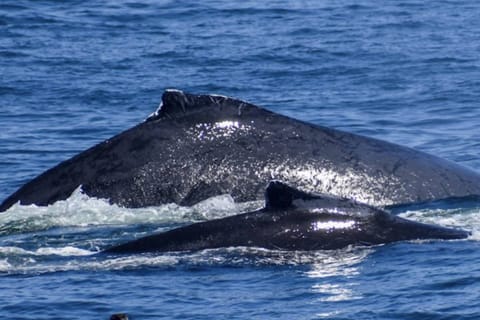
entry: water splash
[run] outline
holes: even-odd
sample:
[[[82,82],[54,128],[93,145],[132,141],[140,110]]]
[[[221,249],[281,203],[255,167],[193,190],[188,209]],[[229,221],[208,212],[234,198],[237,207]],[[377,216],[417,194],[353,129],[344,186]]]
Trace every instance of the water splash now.
[[[231,195],[220,195],[203,201],[191,207],[184,207],[174,204],[168,204],[154,207],[138,208],[134,209],[121,207],[114,204],[110,204],[107,200],[90,197],[82,192],[78,187],[67,200],[60,201],[48,206],[24,205],[16,204],[0,215],[0,236],[12,234],[40,231],[55,227],[79,227],[109,225],[156,224],[174,222],[195,222],[228,216],[261,206],[262,202],[235,203]]]

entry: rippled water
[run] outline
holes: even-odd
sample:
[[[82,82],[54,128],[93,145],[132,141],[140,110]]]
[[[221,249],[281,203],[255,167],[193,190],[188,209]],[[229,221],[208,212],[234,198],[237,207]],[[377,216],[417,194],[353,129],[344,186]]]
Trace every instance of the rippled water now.
[[[164,89],[173,87],[196,93],[215,93],[233,96],[296,118],[411,146],[480,170],[479,142],[480,96],[480,4],[474,0],[426,2],[415,0],[385,2],[371,1],[198,1],[46,1],[3,0],[0,4],[0,199],[4,198],[28,180],[57,163],[143,120],[157,107]],[[330,252],[284,252],[242,248],[211,250],[188,254],[136,255],[121,257],[95,255],[99,250],[137,236],[191,222],[228,215],[262,205],[258,203],[236,204],[226,195],[186,208],[173,205],[131,210],[108,205],[105,201],[87,198],[78,191],[71,198],[50,207],[17,206],[0,215],[0,314],[5,319],[106,319],[114,312],[128,312],[133,319],[476,319],[480,317],[479,255],[480,203],[444,203],[432,208],[408,207],[398,213],[412,219],[473,230],[473,236],[467,241],[407,242],[369,248],[351,248]]]

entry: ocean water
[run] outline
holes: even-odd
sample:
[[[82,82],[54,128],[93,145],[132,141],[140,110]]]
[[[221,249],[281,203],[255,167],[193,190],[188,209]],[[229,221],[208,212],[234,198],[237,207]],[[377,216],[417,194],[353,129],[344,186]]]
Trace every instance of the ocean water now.
[[[442,1],[403,0],[399,1],[348,0],[324,1],[105,1],[1,0],[0,5],[0,200],[7,196],[34,176],[79,152],[134,125],[156,109],[165,88],[176,88],[191,92],[230,95],[292,117],[413,147],[457,162],[478,171],[480,167],[480,2],[472,0]],[[16,206],[0,215],[0,316],[4,319],[108,319],[112,313],[126,312],[134,319],[480,319],[480,204],[475,202],[441,203],[429,208],[407,207],[397,213],[415,220],[470,229],[473,233],[469,240],[405,242],[368,248],[347,248],[339,251],[287,252],[247,248],[230,248],[193,253],[107,257],[94,254],[106,247],[139,236],[183,224],[233,214],[262,204],[256,203],[236,204],[227,195],[210,199],[190,208],[173,205],[139,209],[126,209],[87,197],[78,190],[68,199],[48,207]]]

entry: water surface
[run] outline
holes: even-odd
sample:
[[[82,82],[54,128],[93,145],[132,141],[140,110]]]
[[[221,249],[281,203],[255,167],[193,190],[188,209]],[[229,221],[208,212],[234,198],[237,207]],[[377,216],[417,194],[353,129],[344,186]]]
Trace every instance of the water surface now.
[[[296,118],[413,147],[480,171],[479,117],[480,85],[480,4],[474,0],[428,2],[413,0],[384,2],[372,1],[244,1],[240,2],[204,1],[49,1],[3,0],[0,6],[0,199],[4,198],[34,176],[77,153],[140,122],[158,107],[163,89],[176,88],[195,93],[214,93],[233,96]],[[231,214],[247,209],[249,205],[234,204],[229,197],[219,197],[188,209],[173,205],[141,209],[124,209],[76,192],[71,198],[47,208],[19,205],[0,215],[0,314],[6,319],[107,319],[113,312],[127,312],[135,319],[475,319],[480,317],[479,255],[480,204],[460,203],[432,208],[411,208],[400,214],[415,220],[470,229],[474,234],[468,241],[435,241],[398,243],[370,248],[351,248],[330,252],[283,252],[241,248],[232,248],[185,254],[114,256],[95,256],[100,249],[135,237],[187,223]]]

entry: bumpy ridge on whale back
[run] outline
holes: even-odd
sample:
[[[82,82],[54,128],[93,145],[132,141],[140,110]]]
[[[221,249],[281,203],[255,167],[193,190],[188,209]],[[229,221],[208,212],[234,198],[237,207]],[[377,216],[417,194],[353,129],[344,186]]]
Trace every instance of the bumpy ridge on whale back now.
[[[242,109],[246,106],[252,107],[253,105],[243,101],[228,97],[219,95],[196,95],[185,93],[183,91],[175,89],[167,89],[162,96],[162,102],[157,110],[145,120],[146,122],[153,121],[166,117],[171,118],[182,116],[191,111],[196,111],[203,108],[214,106],[220,106],[225,105],[236,106],[238,109],[238,115],[241,115]]]

